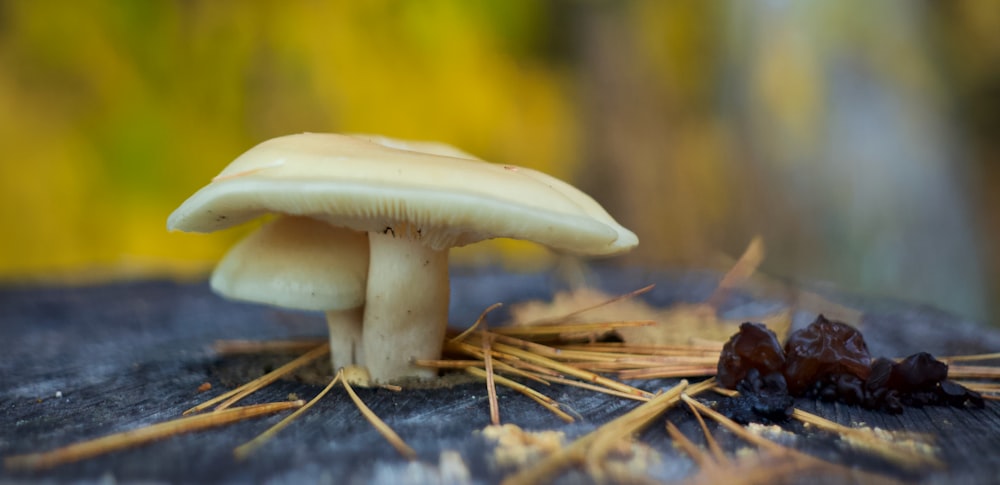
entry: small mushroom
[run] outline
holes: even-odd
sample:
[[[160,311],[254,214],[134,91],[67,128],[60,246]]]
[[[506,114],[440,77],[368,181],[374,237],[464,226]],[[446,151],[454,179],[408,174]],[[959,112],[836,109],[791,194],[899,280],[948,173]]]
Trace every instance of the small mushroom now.
[[[168,228],[185,231],[208,232],[227,228],[272,212],[311,217],[368,234],[370,253],[362,337],[365,360],[374,381],[383,382],[406,377],[431,377],[434,371],[411,366],[411,359],[438,359],[446,329],[449,296],[448,249],[491,238],[504,237],[534,241],[559,251],[582,255],[615,255],[629,250],[639,243],[635,235],[617,223],[595,200],[565,182],[527,168],[483,162],[447,145],[396,141],[382,137],[327,134],[298,134],[267,140],[239,156],[210,183],[186,200],[168,219]]]
[[[294,309],[325,312],[328,328],[333,370],[363,363],[362,336],[362,322],[368,264],[368,244],[366,234],[337,227],[307,217],[283,216],[265,225],[239,242],[224,256],[211,275],[211,288],[226,298]]]

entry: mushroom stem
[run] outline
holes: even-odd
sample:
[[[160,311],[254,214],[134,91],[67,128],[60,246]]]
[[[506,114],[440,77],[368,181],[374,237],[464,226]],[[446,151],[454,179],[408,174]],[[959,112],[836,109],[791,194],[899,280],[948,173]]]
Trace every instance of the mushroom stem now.
[[[436,359],[440,357],[447,321],[449,305],[448,251],[430,249],[411,236],[410,231],[398,227],[383,233],[369,233],[370,252],[362,340],[363,355],[373,381],[382,383],[408,377],[432,378],[436,371],[411,365],[411,359]]]
[[[363,365],[362,334],[363,307],[359,307],[354,309],[337,311],[327,311],[326,316],[330,346],[331,360],[334,372],[341,368],[356,365]]]

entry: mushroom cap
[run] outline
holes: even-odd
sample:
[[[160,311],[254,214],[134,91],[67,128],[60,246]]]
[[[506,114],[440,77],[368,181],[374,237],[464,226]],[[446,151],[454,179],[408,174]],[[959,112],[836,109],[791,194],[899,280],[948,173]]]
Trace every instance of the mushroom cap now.
[[[411,237],[436,250],[497,237],[530,240],[561,251],[589,255],[610,255],[625,252],[638,244],[635,234],[620,225],[592,198],[566,183],[545,174],[526,168],[484,162],[448,145],[426,142],[402,142],[382,137],[308,133],[280,137],[263,142],[238,157],[209,184],[187,199],[168,219],[168,229],[197,232],[211,232],[243,223],[269,212],[308,216],[339,226],[365,232],[407,229]]]
[[[348,136],[362,139],[391,148],[425,153],[428,154],[476,160],[480,160],[479,158],[460,149],[451,145],[444,143],[432,141],[422,141],[402,140],[375,134],[352,134]]]
[[[353,309],[364,305],[369,256],[369,248],[366,234],[332,226],[324,222],[305,217],[283,216],[270,222],[237,243],[219,262],[211,276],[211,286],[214,291],[227,298],[302,310],[333,311]]]

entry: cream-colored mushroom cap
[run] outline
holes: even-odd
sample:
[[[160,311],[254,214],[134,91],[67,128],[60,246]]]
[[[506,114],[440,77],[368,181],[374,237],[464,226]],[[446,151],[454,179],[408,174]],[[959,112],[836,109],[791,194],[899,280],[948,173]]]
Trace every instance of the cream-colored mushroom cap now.
[[[589,196],[563,182],[531,169],[485,162],[452,154],[423,144],[408,150],[378,137],[329,134],[298,134],[268,140],[244,153],[221,172],[214,181],[190,197],[168,218],[168,228],[185,231],[210,232],[234,226],[270,212],[308,216],[362,232],[381,232],[389,228],[405,226],[424,245],[437,250],[497,237],[531,240],[561,251],[589,255],[610,255],[624,252],[637,245],[637,236],[620,225]]]
[[[446,143],[431,141],[422,141],[402,140],[374,134],[351,134],[352,137],[358,138],[382,145],[386,147],[443,156],[479,160],[479,158],[471,154]]]
[[[364,304],[369,250],[366,234],[332,226],[324,222],[308,218],[285,216],[270,222],[237,243],[221,260],[212,274],[211,288],[227,298],[296,309],[318,311],[345,310],[360,307]]]

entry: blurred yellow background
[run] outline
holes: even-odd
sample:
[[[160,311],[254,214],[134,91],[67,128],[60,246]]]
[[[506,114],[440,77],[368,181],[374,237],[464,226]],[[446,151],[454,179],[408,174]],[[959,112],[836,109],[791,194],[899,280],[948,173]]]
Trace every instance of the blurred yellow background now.
[[[997,127],[1000,120],[1000,10],[992,0],[957,2],[778,1],[774,2],[456,0],[327,2],[311,1],[0,1],[0,138],[4,153],[0,171],[0,278],[11,282],[58,278],[78,282],[125,276],[201,275],[246,229],[210,235],[168,234],[164,228],[166,215],[238,154],[266,138],[303,131],[378,133],[400,138],[445,141],[491,161],[529,166],[571,181],[593,195],[641,239],[640,249],[621,262],[656,267],[711,265],[720,253],[736,254],[754,234],[762,234],[770,250],[765,270],[792,279],[832,282],[850,290],[927,302],[974,318],[988,319],[1000,309],[1000,208]],[[506,243],[458,253],[458,262],[503,260],[525,268],[546,253],[528,245]]]

